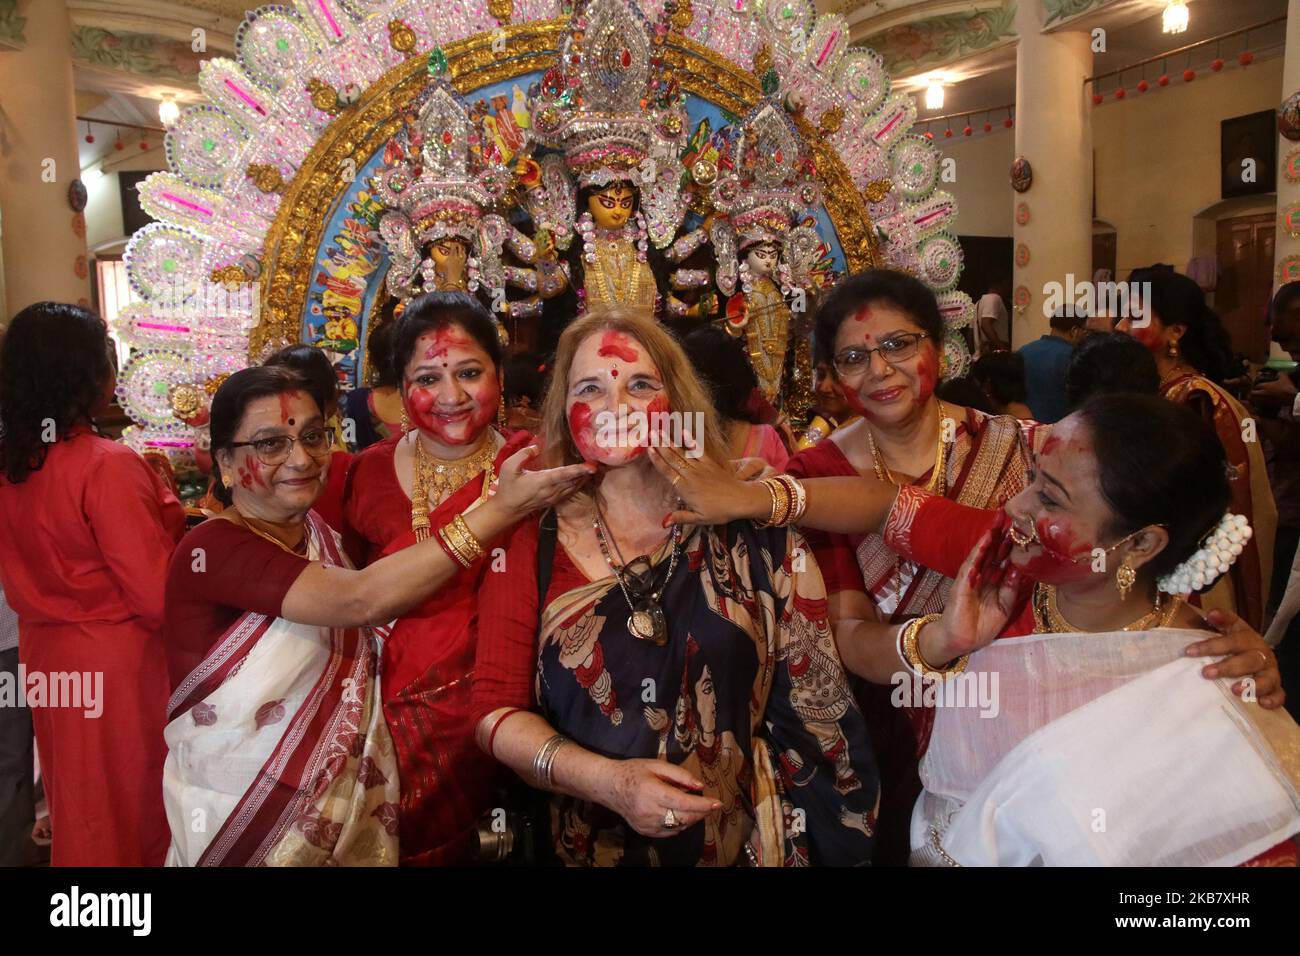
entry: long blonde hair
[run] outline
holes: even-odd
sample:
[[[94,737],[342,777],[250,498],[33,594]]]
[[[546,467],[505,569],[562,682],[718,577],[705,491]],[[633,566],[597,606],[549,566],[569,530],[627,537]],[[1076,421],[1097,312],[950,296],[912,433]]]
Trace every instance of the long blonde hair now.
[[[715,461],[725,461],[731,456],[708,392],[676,338],[653,318],[649,310],[616,305],[596,309],[570,324],[560,337],[541,408],[541,423],[544,446],[543,460],[550,467],[582,461],[569,429],[566,413],[568,380],[575,354],[583,341],[596,332],[614,331],[626,334],[641,344],[658,370],[672,413],[702,413],[704,424],[704,452]]]

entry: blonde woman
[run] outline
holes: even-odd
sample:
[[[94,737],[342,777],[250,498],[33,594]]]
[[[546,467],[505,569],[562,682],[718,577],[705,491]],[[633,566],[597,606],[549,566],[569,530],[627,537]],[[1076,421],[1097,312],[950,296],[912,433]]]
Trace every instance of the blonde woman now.
[[[877,778],[866,731],[831,638],[821,575],[796,531],[744,522],[688,529],[666,522],[677,495],[648,459],[643,422],[661,436],[655,413],[671,412],[691,423],[696,445],[718,461],[727,455],[709,400],[679,344],[645,312],[595,311],[565,329],[542,410],[547,463],[597,463],[594,490],[519,528],[507,556],[505,572],[488,575],[479,601],[479,632],[474,691],[480,746],[535,785],[552,791],[552,833],[556,854],[570,865],[754,865],[856,864],[870,861],[877,803]]]

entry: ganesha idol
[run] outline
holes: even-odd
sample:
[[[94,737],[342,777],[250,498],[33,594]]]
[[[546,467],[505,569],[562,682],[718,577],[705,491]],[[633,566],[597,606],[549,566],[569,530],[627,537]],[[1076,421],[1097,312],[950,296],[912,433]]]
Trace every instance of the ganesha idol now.
[[[573,23],[563,47],[568,53],[544,75],[532,112],[532,133],[543,145],[560,149],[570,184],[553,177],[538,202],[577,213],[573,234],[557,236],[557,247],[568,252],[567,269],[583,310],[614,303],[642,306],[674,318],[698,317],[713,312],[709,270],[673,268],[709,242],[706,230],[699,228],[677,238],[689,203],[681,187],[684,171],[679,157],[687,129],[684,97],[676,83],[655,70],[667,29],[651,29],[636,5],[596,0]]]
[[[803,211],[817,202],[818,195],[810,164],[801,151],[799,136],[780,105],[765,103],[756,108],[742,123],[738,137],[727,149],[721,164],[728,172],[713,186],[712,199],[720,217],[710,226],[717,259],[717,285],[728,298],[723,326],[731,335],[745,338],[748,355],[763,394],[773,404],[784,403],[793,417],[800,417],[802,410],[789,407],[792,396],[806,394],[811,374],[805,317],[812,307],[807,292],[816,284],[812,272],[824,245],[812,224],[797,224]],[[794,341],[797,355],[791,375],[800,381],[797,389],[786,378],[787,347]],[[801,306],[802,314],[796,316],[790,305],[791,298]]]
[[[415,118],[385,147],[385,168],[374,179],[375,194],[388,209],[379,220],[379,232],[389,251],[390,264],[386,280],[387,293],[403,301],[426,291],[461,291],[481,296],[496,313],[522,318],[540,314],[543,301],[560,295],[568,285],[564,270],[556,266],[548,243],[536,243],[495,211],[508,208],[514,195],[515,173],[445,79],[435,78],[417,100]],[[523,291],[523,298],[507,299],[506,287]],[[498,331],[505,343],[508,335],[498,318]],[[517,264],[507,263],[503,255],[508,249]]]

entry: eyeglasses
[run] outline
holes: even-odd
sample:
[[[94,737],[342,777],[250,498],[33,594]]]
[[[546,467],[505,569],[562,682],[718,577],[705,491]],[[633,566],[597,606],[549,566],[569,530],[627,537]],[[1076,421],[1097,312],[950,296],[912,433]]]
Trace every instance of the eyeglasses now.
[[[927,333],[902,333],[883,339],[877,348],[863,348],[859,347],[847,348],[838,353],[833,360],[834,367],[841,378],[850,378],[858,376],[868,368],[871,360],[872,353],[878,352],[887,363],[894,365],[907,360],[916,355],[921,340],[929,337]]]
[[[312,428],[295,437],[286,435],[269,437],[249,442],[232,442],[229,448],[252,447],[254,453],[262,464],[272,466],[281,464],[288,459],[294,442],[300,443],[306,452],[313,458],[322,458],[328,453],[330,445],[330,434],[325,428]]]

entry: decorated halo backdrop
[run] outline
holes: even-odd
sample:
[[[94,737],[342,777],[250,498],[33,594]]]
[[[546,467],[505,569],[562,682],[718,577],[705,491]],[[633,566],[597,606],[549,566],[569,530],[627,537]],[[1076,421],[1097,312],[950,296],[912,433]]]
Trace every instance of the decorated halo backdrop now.
[[[168,171],[151,175],[141,187],[141,205],[158,221],[135,233],[127,249],[128,276],[143,302],[124,313],[116,331],[139,351],[121,396],[135,423],[125,439],[137,449],[160,448],[183,458],[202,435],[173,418],[162,394],[187,382],[210,393],[222,376],[292,341],[307,341],[325,349],[345,386],[358,384],[368,319],[380,295],[388,262],[377,224],[383,208],[372,192],[370,176],[383,169],[386,145],[402,128],[409,108],[435,71],[446,77],[478,114],[489,117],[505,152],[527,138],[527,100],[560,53],[575,5],[557,0],[296,0],[251,11],[236,34],[236,57],[205,61],[198,80],[208,102],[185,110],[167,134]],[[943,350],[946,375],[963,375],[970,357],[957,330],[970,323],[974,304],[955,289],[961,266],[953,196],[937,189],[940,156],[928,140],[909,132],[917,112],[912,96],[890,90],[890,79],[876,52],[848,46],[848,26],[840,15],[818,16],[809,0],[695,0],[671,8],[663,61],[683,90],[693,143],[741,118],[765,97],[785,104],[814,164],[823,200],[807,214],[823,241],[823,258],[834,275],[882,264],[916,274],[935,290],[950,331]],[[665,15],[665,0],[640,0],[639,7],[651,21]],[[684,228],[700,224],[697,209]]]

